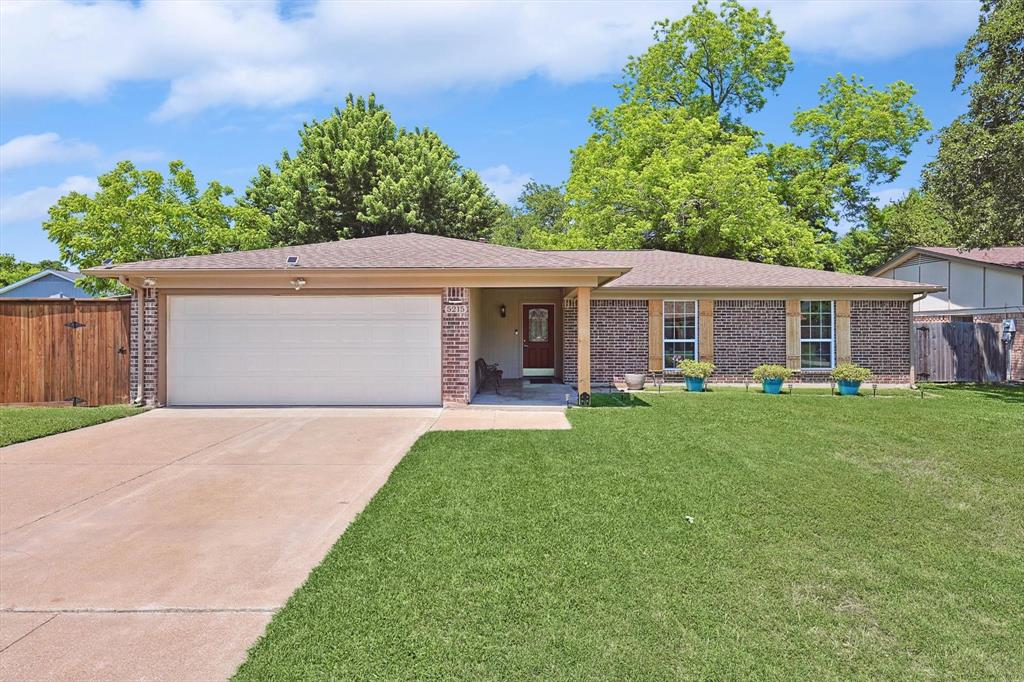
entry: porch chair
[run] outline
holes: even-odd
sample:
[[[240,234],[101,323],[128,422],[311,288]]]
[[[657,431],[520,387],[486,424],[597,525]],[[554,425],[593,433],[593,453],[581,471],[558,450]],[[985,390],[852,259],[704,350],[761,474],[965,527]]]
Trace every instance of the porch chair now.
[[[475,366],[477,378],[478,390],[483,390],[488,382],[493,383],[496,394],[500,394],[501,383],[503,372],[497,363],[493,364],[489,364],[482,358],[478,358],[475,362]]]

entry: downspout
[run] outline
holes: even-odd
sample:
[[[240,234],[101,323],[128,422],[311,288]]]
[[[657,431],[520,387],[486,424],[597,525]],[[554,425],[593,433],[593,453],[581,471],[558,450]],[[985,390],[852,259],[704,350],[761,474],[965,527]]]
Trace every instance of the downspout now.
[[[926,291],[918,296],[912,297],[910,309],[910,352],[911,356],[910,377],[911,388],[916,386],[916,366],[918,351],[915,330],[915,314],[914,307],[916,303],[925,299],[929,295]]]
[[[131,284],[127,277],[121,277],[119,281],[133,290],[137,303],[136,326],[135,330],[137,353],[136,364],[137,382],[135,404],[144,405],[144,372],[145,368],[144,347],[144,309],[145,299],[144,288]]]

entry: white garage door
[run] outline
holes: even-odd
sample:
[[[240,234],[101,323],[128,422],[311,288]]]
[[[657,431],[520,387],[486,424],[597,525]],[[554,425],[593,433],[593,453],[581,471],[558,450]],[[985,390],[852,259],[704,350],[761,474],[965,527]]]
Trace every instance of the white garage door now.
[[[168,296],[167,402],[172,405],[438,405],[441,401],[441,308],[439,296]]]

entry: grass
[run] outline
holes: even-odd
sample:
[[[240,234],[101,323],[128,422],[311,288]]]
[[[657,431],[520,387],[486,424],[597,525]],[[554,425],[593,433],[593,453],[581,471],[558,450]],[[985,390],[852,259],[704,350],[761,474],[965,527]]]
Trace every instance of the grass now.
[[[96,407],[0,407],[0,447],[45,436],[72,430],[121,418],[139,413],[144,409],[125,405],[112,405]]]
[[[777,396],[726,389],[704,394],[639,394],[631,405],[572,410],[573,431],[430,432],[418,441],[389,481],[270,624],[237,673],[237,680],[362,679],[788,679],[1019,678],[1024,662],[1024,391],[1011,389],[935,389],[924,394],[887,391],[877,397],[841,398],[813,391]]]

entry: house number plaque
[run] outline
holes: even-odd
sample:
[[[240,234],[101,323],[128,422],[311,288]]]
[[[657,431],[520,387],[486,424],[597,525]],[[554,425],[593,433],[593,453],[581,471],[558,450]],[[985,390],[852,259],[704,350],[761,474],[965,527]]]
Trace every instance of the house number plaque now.
[[[468,307],[465,305],[458,305],[446,304],[443,311],[447,314],[464,314],[468,312]]]

